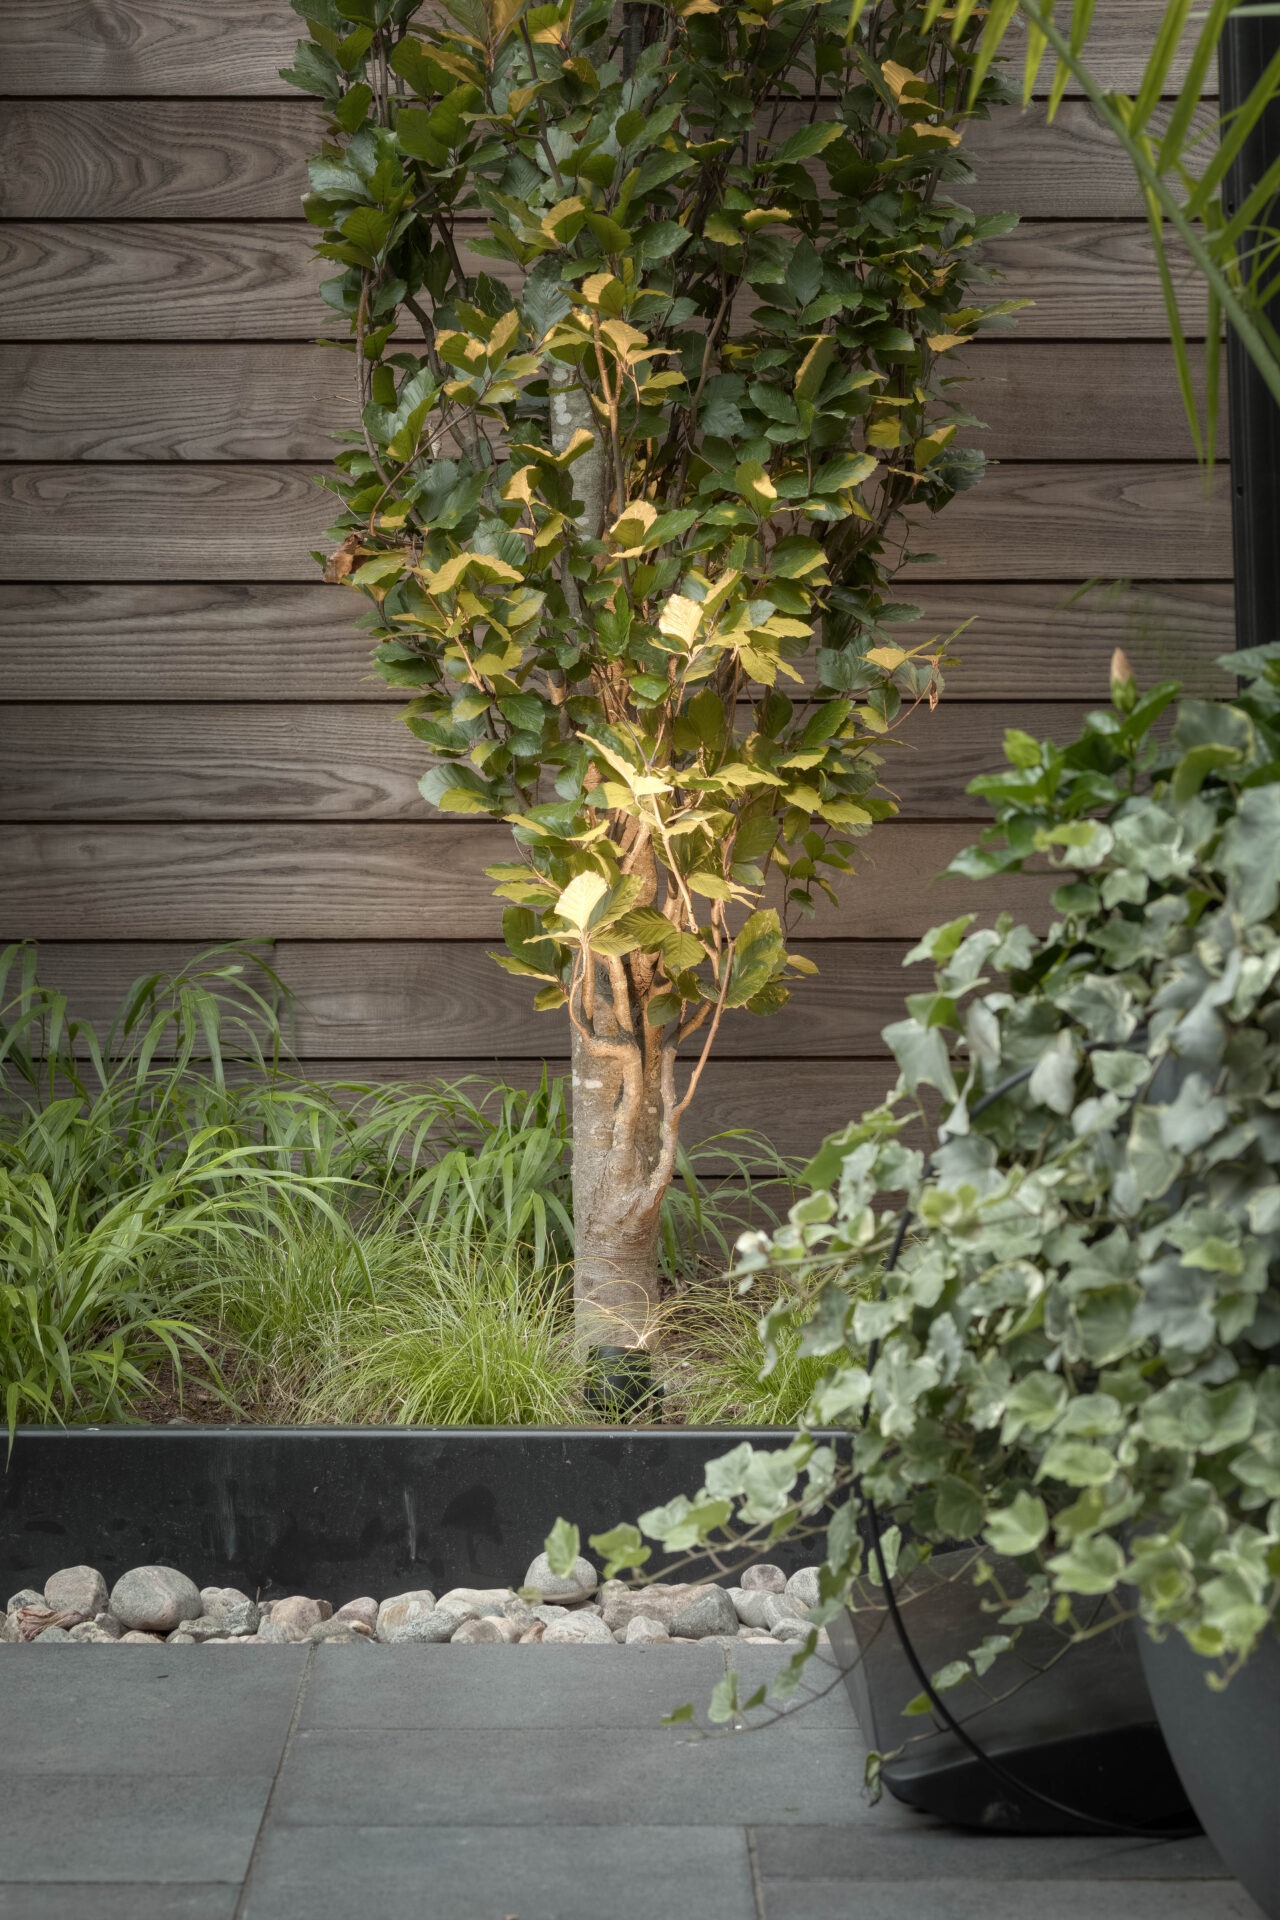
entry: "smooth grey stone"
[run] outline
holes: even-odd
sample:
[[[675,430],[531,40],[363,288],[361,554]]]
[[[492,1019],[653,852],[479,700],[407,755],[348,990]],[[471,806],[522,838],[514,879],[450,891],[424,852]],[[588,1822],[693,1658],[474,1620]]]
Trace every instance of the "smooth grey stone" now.
[[[255,1863],[245,1920],[389,1920],[392,1915],[439,1916],[441,1920],[602,1920],[662,1920],[672,1914],[692,1920],[753,1920],[755,1911],[746,1834],[734,1824],[639,1829],[629,1825],[533,1827],[436,1825],[427,1830],[388,1826],[305,1828],[271,1824]]]
[[[613,1633],[597,1613],[584,1611],[569,1614],[566,1618],[547,1626],[540,1644],[544,1646],[559,1645],[614,1645]]]
[[[278,1620],[271,1617],[262,1621],[258,1629],[257,1637],[261,1642],[271,1644],[300,1644],[307,1640],[307,1632],[291,1624],[286,1620]]]
[[[46,1605],[45,1597],[43,1592],[28,1588],[20,1590],[9,1598],[6,1604],[6,1613],[16,1612],[20,1608],[28,1606],[42,1607]]]
[[[436,1608],[437,1602],[433,1591],[424,1590],[411,1590],[384,1599],[378,1609],[376,1627],[379,1638],[387,1641],[415,1637],[400,1630],[426,1619]],[[310,1620],[308,1627],[316,1623]]]
[[[599,1570],[583,1556],[576,1557],[569,1575],[558,1575],[553,1573],[546,1553],[541,1553],[534,1558],[527,1571],[523,1586],[537,1590],[540,1601],[573,1606],[592,1597],[599,1588]]]
[[[43,1644],[72,1643],[72,1631],[60,1626],[50,1626],[43,1629],[29,1644],[35,1645]]]
[[[569,1609],[560,1605],[538,1603],[529,1608],[533,1618],[540,1621],[547,1626],[551,1626],[557,1621],[568,1617]]]
[[[247,1636],[256,1632],[258,1625],[258,1610],[254,1602],[247,1602],[242,1606],[222,1612],[206,1614],[194,1619],[181,1621],[179,1631],[196,1642]]]
[[[272,1602],[269,1618],[275,1622],[295,1627],[304,1635],[316,1624],[332,1616],[332,1604],[326,1599],[300,1595],[291,1595]]]
[[[631,1825],[658,1827],[687,1823],[693,1810],[704,1825],[845,1821],[854,1809],[863,1775],[866,1748],[856,1735],[836,1731],[789,1734],[784,1745],[734,1732],[705,1737],[659,1727],[512,1728],[485,1730],[299,1729],[275,1789],[274,1816],[289,1824],[535,1827],[576,1823],[608,1828],[619,1823],[621,1808]],[[630,1650],[603,1646],[587,1662],[578,1649],[534,1655],[523,1649],[495,1649],[483,1660],[448,1661],[468,1675],[508,1659],[534,1669],[624,1661],[637,1671],[674,1656],[659,1648],[642,1658]],[[706,1700],[699,1676],[692,1674],[678,1700]],[[596,1718],[610,1712],[609,1676],[602,1672]]]
[[[337,1609],[333,1617],[336,1620],[356,1621],[369,1627],[371,1631],[376,1631],[379,1602],[371,1596],[362,1596],[349,1601]]]
[[[728,1588],[727,1592],[740,1624],[747,1627],[767,1629],[771,1623],[766,1621],[765,1612],[766,1603],[778,1597],[772,1590],[753,1591],[740,1588]]]
[[[223,1621],[223,1632],[228,1635],[251,1634],[256,1633],[261,1622],[261,1610],[257,1602],[239,1590],[232,1588],[204,1588],[201,1593],[203,1608],[202,1617]]]
[[[801,1568],[786,1581],[785,1596],[808,1610],[819,1605],[819,1583],[820,1567],[812,1565]]]
[[[379,1623],[378,1639],[390,1645],[405,1644],[441,1644],[449,1641],[462,1624],[477,1617],[473,1612],[457,1607],[438,1607],[406,1618],[402,1624],[385,1627]]]
[[[85,1621],[69,1630],[69,1637],[79,1643],[107,1644],[114,1645],[118,1643],[120,1637],[118,1633],[111,1633],[101,1628],[93,1621]]]
[[[441,1594],[435,1604],[442,1607],[450,1607],[467,1610],[477,1617],[494,1616],[504,1616],[508,1605],[516,1597],[510,1587],[484,1589],[460,1586]]]
[[[111,1591],[109,1610],[126,1628],[169,1633],[185,1620],[199,1617],[202,1611],[201,1592],[186,1575],[174,1568],[152,1565],[134,1568],[122,1575]]]
[[[617,1630],[622,1634],[624,1643],[629,1645],[642,1644],[659,1644],[669,1641],[670,1635],[665,1625],[660,1621],[650,1616],[636,1615],[630,1620],[625,1628]]]
[[[770,1631],[772,1638],[783,1644],[798,1644],[808,1639],[811,1628],[806,1621],[793,1617],[783,1617],[776,1620]]]
[[[334,1617],[329,1620],[320,1622],[309,1630],[305,1640],[313,1644],[347,1644],[357,1641],[367,1644],[373,1644],[373,1633],[360,1623],[349,1618],[345,1620]]]
[[[787,1577],[782,1568],[770,1563],[756,1563],[744,1569],[739,1585],[743,1591],[781,1594],[785,1590]]]
[[[479,1644],[512,1644],[519,1638],[519,1630],[514,1623],[504,1618],[492,1616],[482,1616],[462,1621],[453,1633],[450,1643],[454,1645]]]
[[[718,1647],[651,1648],[641,1660],[629,1648],[599,1646],[583,1659],[572,1646],[532,1659],[528,1647],[492,1648],[485,1659],[458,1661],[412,1647],[384,1649],[377,1663],[359,1663],[361,1670],[316,1667],[309,1680],[299,1721],[302,1727],[437,1729],[573,1728],[598,1726],[605,1711],[611,1727],[656,1729],[664,1715],[687,1700],[706,1701],[725,1668]],[[775,1668],[782,1651],[771,1643],[767,1651]]]
[[[44,1590],[44,1603],[57,1612],[74,1611],[91,1617],[106,1608],[108,1597],[107,1583],[96,1568],[82,1565],[63,1568],[49,1577]]]
[[[726,1589],[713,1584],[691,1589],[682,1606],[671,1614],[667,1621],[670,1635],[699,1639],[713,1635],[727,1634],[735,1635],[739,1624],[738,1615]]]

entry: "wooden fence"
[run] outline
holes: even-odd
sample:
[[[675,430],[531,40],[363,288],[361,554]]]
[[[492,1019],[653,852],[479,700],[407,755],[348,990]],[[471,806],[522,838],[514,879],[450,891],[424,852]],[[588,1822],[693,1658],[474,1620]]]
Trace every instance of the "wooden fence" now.
[[[277,78],[301,26],[284,0],[0,0],[0,374],[0,934],[40,939],[49,976],[101,1017],[134,975],[222,938],[275,937],[280,968],[299,996],[298,1049],[317,1069],[386,1079],[481,1070],[523,1080],[566,1051],[563,1022],[531,1014],[527,990],[487,961],[500,918],[481,868],[505,846],[501,828],[431,819],[415,788],[422,756],[368,673],[350,596],[320,586],[310,557],[333,506],[312,482],[349,410],[342,357],[314,344],[323,322],[299,195],[321,115]],[[691,1128],[761,1124],[784,1149],[803,1151],[887,1084],[880,1029],[900,1004],[903,951],[924,927],[985,897],[931,878],[979,817],[964,783],[998,761],[1002,729],[1069,730],[1082,707],[1106,699],[1109,652],[1120,641],[1145,679],[1173,673],[1212,688],[1212,659],[1232,644],[1227,474],[1207,483],[1193,465],[1171,369],[1160,297],[1128,168],[1080,100],[1068,99],[1056,128],[1009,111],[975,135],[981,209],[1017,209],[1023,225],[989,250],[1010,294],[1034,300],[1014,335],[969,351],[981,442],[998,465],[929,528],[937,565],[912,570],[909,590],[941,632],[976,614],[939,713],[917,725],[892,765],[904,817],[873,837],[842,903],[804,933],[822,971],[779,1017],[729,1022]],[[1161,8],[1154,0],[1099,0],[1099,54],[1113,82],[1132,85]],[[1044,885],[1031,879],[986,892],[985,904],[1043,913]],[[1069,598],[1086,579],[1124,584]]]

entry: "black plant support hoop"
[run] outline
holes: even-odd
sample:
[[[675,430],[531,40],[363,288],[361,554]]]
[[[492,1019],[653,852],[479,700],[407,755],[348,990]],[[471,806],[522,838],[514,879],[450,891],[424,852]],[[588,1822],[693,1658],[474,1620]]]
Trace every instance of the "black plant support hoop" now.
[[[1151,1827],[1115,1820],[1072,1806],[1019,1778],[988,1752],[953,1713],[933,1683],[916,1648],[896,1596],[886,1558],[879,1512],[875,1502],[864,1493],[858,1480],[870,1528],[872,1548],[889,1615],[903,1653],[933,1712],[981,1765],[1003,1788],[1084,1825],[1129,1837],[1163,1841],[1199,1832],[1198,1825]],[[1034,1063],[1013,1075],[983,1096],[969,1112],[976,1117],[1032,1077]],[[885,1266],[886,1278],[896,1268],[913,1216],[910,1206],[903,1207]],[[877,1340],[869,1350],[869,1364],[873,1368],[880,1348]],[[1099,1041],[1085,1044],[1086,1054],[1108,1043]],[[1140,1026],[1134,1038],[1141,1037],[1146,1029]]]

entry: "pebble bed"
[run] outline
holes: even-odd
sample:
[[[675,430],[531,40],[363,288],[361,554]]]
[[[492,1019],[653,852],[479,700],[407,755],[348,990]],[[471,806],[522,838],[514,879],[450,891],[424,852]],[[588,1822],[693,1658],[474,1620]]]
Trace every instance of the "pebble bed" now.
[[[789,1577],[778,1567],[760,1563],[744,1570],[739,1587],[713,1583],[632,1585],[600,1580],[597,1568],[580,1557],[568,1575],[554,1575],[544,1554],[529,1566],[521,1589],[456,1587],[438,1596],[422,1588],[383,1598],[360,1596],[335,1607],[328,1599],[299,1595],[261,1601],[231,1587],[198,1587],[187,1574],[167,1566],[139,1566],[122,1575],[110,1590],[99,1570],[86,1566],[65,1567],[51,1575],[42,1591],[22,1589],[7,1601],[0,1644],[301,1644],[305,1643],[654,1645],[755,1641],[800,1642],[811,1632],[809,1614],[818,1601],[818,1568],[804,1567]]]

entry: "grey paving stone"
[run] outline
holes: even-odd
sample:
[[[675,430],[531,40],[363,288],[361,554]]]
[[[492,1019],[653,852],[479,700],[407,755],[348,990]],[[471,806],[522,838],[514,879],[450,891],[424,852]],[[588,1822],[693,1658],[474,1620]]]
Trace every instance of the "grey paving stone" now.
[[[1258,1907],[1235,1882],[1205,1881],[1186,1883],[1115,1881],[973,1881],[958,1887],[935,1881],[906,1885],[857,1879],[793,1881],[768,1878],[763,1883],[765,1920],[900,1920],[1025,1920],[1031,1914],[1042,1920],[1263,1920]]]
[[[807,1663],[801,1687],[786,1701],[770,1702],[770,1711],[785,1712],[788,1730],[805,1731],[840,1729],[857,1730],[857,1723],[841,1673],[830,1657],[818,1654]],[[774,1649],[761,1643],[745,1643],[725,1650],[728,1664],[740,1674],[740,1697],[747,1697],[760,1685],[770,1683],[779,1670],[788,1664],[792,1650],[780,1645]]]
[[[257,1858],[243,1920],[331,1920],[390,1920],[391,1916],[421,1915],[431,1920],[603,1920],[663,1920],[672,1915],[696,1916],[696,1920],[756,1920],[746,1842],[741,1828],[687,1827],[592,1827],[374,1827],[270,1830]]]
[[[0,1798],[8,1772],[87,1773],[99,1768],[129,1774],[213,1773],[227,1767],[253,1774],[275,1770],[293,1711],[307,1648],[86,1647],[74,1661],[29,1659],[25,1649],[7,1650],[0,1682],[0,1715],[5,1726],[22,1728],[21,1740],[0,1743]]]
[[[271,1775],[228,1770],[212,1777],[180,1773],[143,1777],[137,1773],[106,1771],[92,1774],[6,1773],[0,1781],[0,1882],[237,1883],[244,1877],[271,1784]]]
[[[239,1890],[236,1885],[204,1885],[196,1886],[120,1884],[108,1886],[100,1882],[59,1882],[47,1885],[0,1885],[0,1920],[98,1920],[233,1920]]]
[[[400,1728],[567,1728],[601,1726],[659,1729],[664,1714],[688,1700],[703,1707],[724,1670],[722,1653],[716,1647],[646,1648],[590,1648],[591,1659],[579,1648],[495,1646],[468,1651],[444,1645],[379,1647],[377,1661],[328,1659],[317,1663],[308,1684],[300,1724],[305,1727]]]
[[[893,1881],[933,1879],[994,1882],[1036,1880],[1206,1880],[1231,1878],[1209,1841],[1204,1836],[1164,1842],[1119,1837],[991,1836],[954,1829],[923,1815],[909,1813],[904,1827],[900,1805],[887,1797],[869,1818],[853,1827],[781,1826],[754,1829],[760,1873],[771,1878]]]
[[[840,1732],[738,1734],[693,1740],[679,1730],[587,1729],[480,1731],[461,1729],[416,1731],[300,1729],[280,1775],[272,1817],[294,1824],[607,1825],[622,1820],[639,1826],[830,1822],[860,1817],[861,1746],[856,1736]]]

